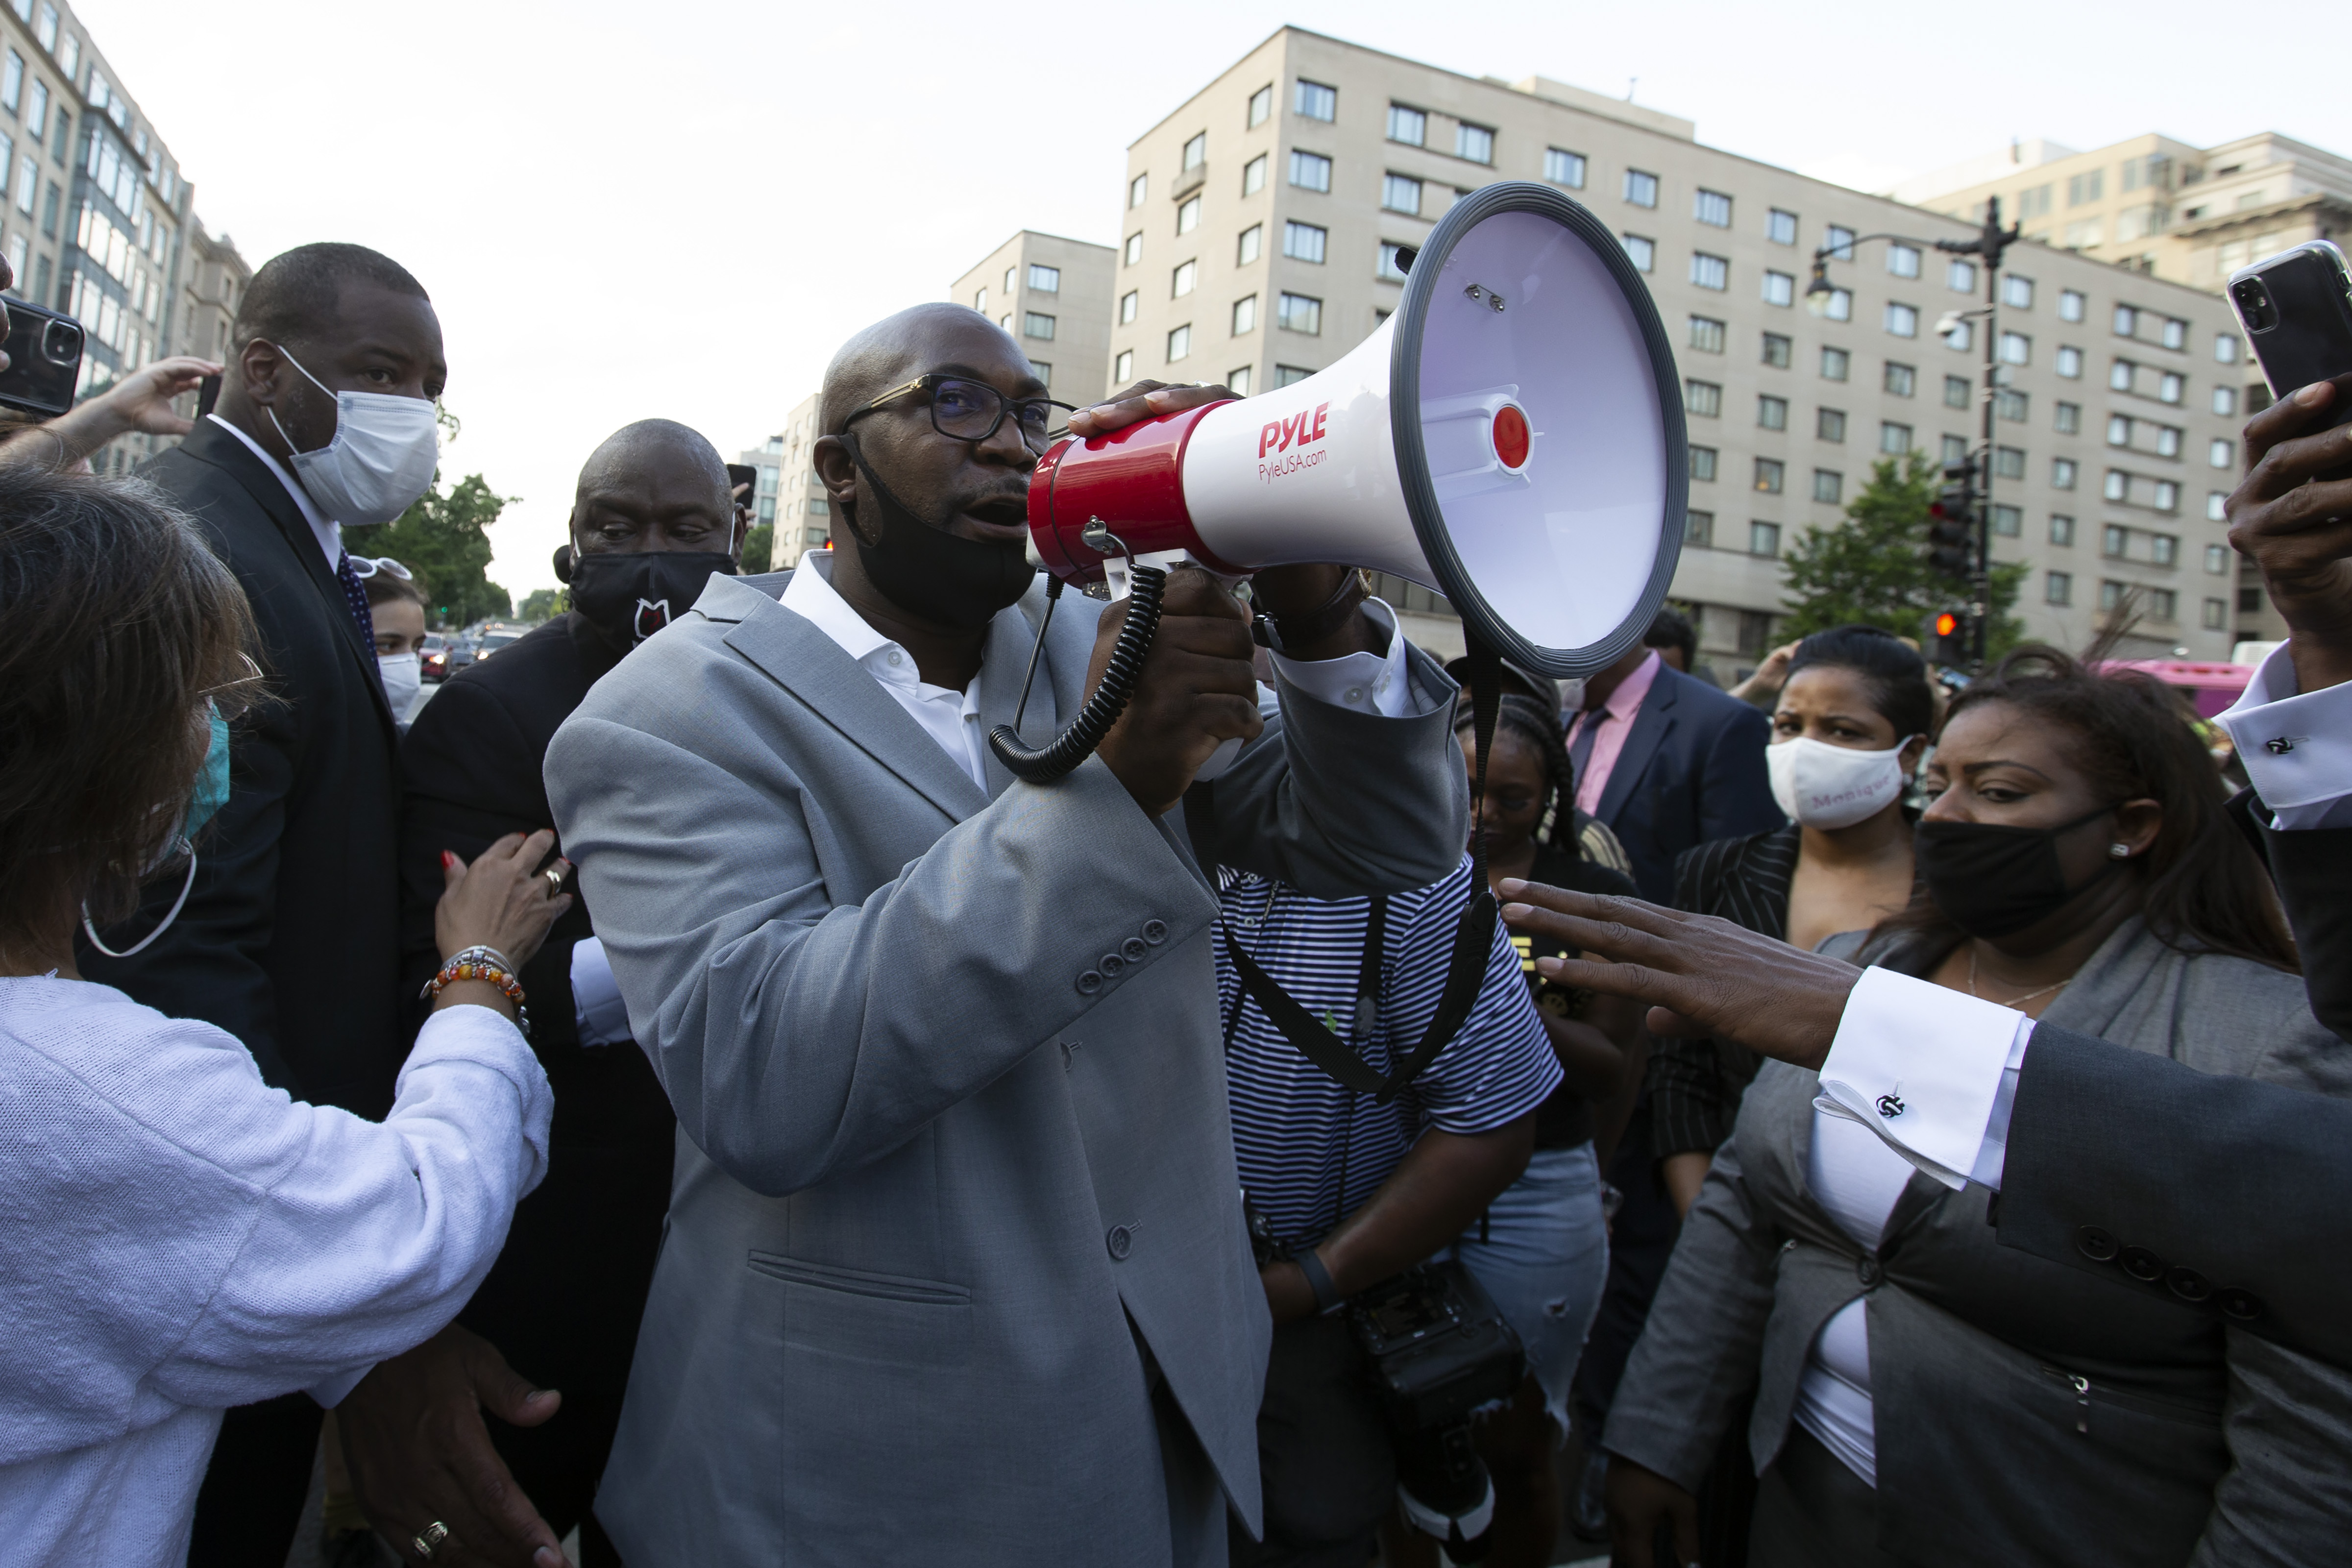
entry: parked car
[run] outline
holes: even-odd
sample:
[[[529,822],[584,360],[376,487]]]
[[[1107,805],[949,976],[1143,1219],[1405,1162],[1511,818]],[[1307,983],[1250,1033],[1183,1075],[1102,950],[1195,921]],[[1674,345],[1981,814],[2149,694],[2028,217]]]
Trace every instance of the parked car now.
[[[484,658],[520,639],[525,634],[524,630],[504,627],[485,630],[477,641],[475,655],[476,658]]]
[[[437,683],[446,680],[450,672],[449,657],[449,639],[442,634],[428,632],[423,640],[420,650],[421,679],[426,682]]]

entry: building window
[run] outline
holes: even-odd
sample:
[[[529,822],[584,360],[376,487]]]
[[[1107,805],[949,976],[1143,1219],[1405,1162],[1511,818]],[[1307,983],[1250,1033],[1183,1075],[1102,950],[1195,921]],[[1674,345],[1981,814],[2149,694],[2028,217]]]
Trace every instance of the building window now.
[[[2213,438],[2209,448],[2209,465],[2215,468],[2230,468],[2234,463],[2234,444],[2227,438]]]
[[[1114,363],[1113,381],[1121,385],[1130,383],[1133,378],[1133,351],[1123,351],[1116,356]]]
[[[1727,195],[1701,188],[1695,195],[1694,216],[1696,221],[1717,227],[1729,228],[1732,219],[1732,198]]]
[[[1965,437],[1948,434],[1941,437],[1940,462],[1948,467],[1968,460],[1969,446]]]
[[[1996,477],[2021,479],[2025,476],[2025,454],[2022,449],[2006,447],[1997,447],[1994,451],[1993,472]]]
[[[13,113],[19,110],[24,79],[24,60],[13,47],[5,52],[5,67],[0,67],[0,105]]]
[[[1658,199],[1658,179],[1656,175],[1630,167],[1625,173],[1623,184],[1623,199],[1633,205],[1655,208]]]
[[[2159,376],[2158,396],[2159,401],[2172,405],[2179,405],[2184,401],[2186,384],[2185,378],[2176,373],[2166,373]]]
[[[46,83],[36,79],[33,84],[24,121],[28,134],[37,142],[44,138],[47,124],[49,90]],[[173,199],[169,194],[173,185],[173,172],[167,168],[163,183],[167,202]]]
[[[1718,465],[1718,453],[1714,447],[1693,446],[1688,448],[1690,456],[1689,465],[1691,480],[1702,482],[1713,482],[1717,479]]]
[[[2241,614],[2257,614],[2262,610],[2264,601],[2264,590],[2260,587],[2243,587],[2238,590],[2238,607]]]
[[[1466,122],[1459,122],[1456,127],[1455,155],[1465,160],[1482,164],[1493,163],[1494,132],[1492,129]]]
[[[1321,299],[1285,292],[1278,296],[1277,324],[1285,330],[1307,335],[1319,335]]]
[[[1284,254],[1286,258],[1321,265],[1325,260],[1328,232],[1324,227],[1288,220],[1285,225]]]
[[[1765,395],[1759,397],[1757,423],[1759,428],[1780,431],[1787,428],[1788,402],[1785,398]]]
[[[2212,397],[2212,414],[2221,417],[2233,417],[2237,412],[2237,393],[2235,388],[2224,385],[2215,387]]]
[[[1788,336],[1766,331],[1761,340],[1761,363],[1769,367],[1785,369],[1790,366],[1792,355],[1792,342]]]
[[[2203,600],[2202,614],[2202,626],[2209,630],[2221,630],[2226,627],[2228,619],[2228,606],[2226,599],[2209,597]]]
[[[2014,365],[2025,365],[2031,362],[2031,338],[2024,334],[2005,331],[2000,334],[1998,348],[1999,358],[2004,363]]]
[[[1846,350],[1824,345],[1821,353],[1820,373],[1822,378],[1839,382],[1848,381],[1851,356]]]
[[[1254,128],[1263,123],[1270,117],[1273,89],[1270,84],[1255,92],[1248,101],[1246,121],[1246,128]]]
[[[54,50],[57,46],[58,13],[55,4],[43,3],[40,8],[39,19],[36,29],[38,41],[45,49]]]
[[[1202,132],[1187,141],[1181,149],[1181,170],[1187,173],[1205,165],[1206,132]]]
[[[1189,260],[1174,268],[1171,277],[1171,298],[1181,298],[1192,292],[1197,283],[1197,262]]]
[[[1825,319],[1839,321],[1847,321],[1852,320],[1853,299],[1851,291],[1842,289],[1832,289],[1829,293],[1823,312]]]
[[[1055,338],[1055,318],[1052,315],[1028,310],[1024,316],[1024,336],[1042,341],[1051,341]]]
[[[2162,324],[2160,338],[2161,346],[2168,350],[2179,351],[2185,349],[2189,322],[2179,319],[2166,318]]]
[[[2227,521],[2226,503],[2228,498],[2225,492],[2217,490],[2209,492],[2206,512],[2209,521]]]
[[[2060,376],[2070,379],[2080,379],[2083,374],[2084,357],[2081,349],[2074,347],[2063,346],[2056,351],[2055,366],[2056,372]]]
[[[1401,252],[1406,247],[1396,242],[1381,242],[1379,246],[1375,276],[1384,280],[1401,282],[1406,279],[1407,274]]]
[[[1138,174],[1130,181],[1129,206],[1131,211],[1144,205],[1148,193],[1148,174]]]
[[[1381,206],[1387,210],[1419,216],[1422,208],[1423,182],[1412,177],[1392,173],[1383,175]]]
[[[1239,397],[1249,396],[1253,375],[1253,366],[1244,365],[1229,372],[1224,384]]]
[[[983,286],[975,292],[973,309],[979,313],[984,315],[988,313],[989,290]]]
[[[1724,352],[1726,342],[1726,324],[1719,320],[1694,315],[1688,319],[1688,345],[1692,350],[1719,354]]]
[[[2158,566],[2172,567],[2178,564],[2179,542],[2177,536],[2153,532],[2150,536],[2152,562]]]
[[[1834,505],[1842,502],[1843,474],[1832,470],[1816,469],[1813,474],[1812,498],[1816,502]]]
[[[1785,308],[1792,305],[1794,295],[1794,279],[1792,275],[1767,269],[1762,276],[1761,298],[1769,304]]]
[[[1641,236],[1628,233],[1620,237],[1627,256],[1639,271],[1646,274],[1654,271],[1654,247],[1653,240]]]
[[[1827,442],[1843,443],[1845,439],[1847,417],[1844,411],[1823,407],[1817,410],[1817,438]]]
[[[1336,120],[1336,89],[1300,78],[1296,83],[1295,111],[1301,117],[1327,122]]]
[[[1690,266],[1690,282],[1696,286],[1719,291],[1727,289],[1727,258],[1703,252],[1694,252]]]
[[[1907,397],[1916,395],[1916,367],[1894,362],[1885,362],[1883,374],[1883,390],[1893,395]]]
[[[2119,304],[2114,308],[2111,324],[2112,335],[2129,338],[2137,336],[2139,312],[2136,307]]]
[[[2050,571],[2045,574],[2045,603],[2054,606],[2071,605],[2073,578],[2071,574],[2063,571]]]
[[[1851,229],[1832,224],[1824,231],[1824,248],[1832,258],[1851,262],[1853,258],[1854,234]]]
[[[1142,248],[1143,236],[1139,232],[1129,237],[1125,246],[1124,261],[1126,265],[1132,266],[1139,261]]]
[[[1331,161],[1328,156],[1294,149],[1289,158],[1289,184],[1295,187],[1326,193],[1330,190]]]
[[[2071,548],[2074,544],[2075,521],[2072,516],[2054,514],[2050,518],[2049,531],[2049,541],[2052,546]]]
[[[1685,547],[1706,549],[1713,547],[1714,513],[1701,510],[1686,510],[1685,537],[1684,541]]]
[[[1722,389],[1719,384],[1686,378],[1685,388],[1685,405],[1687,414],[1699,417],[1720,417]]]
[[[1918,315],[1915,307],[1891,300],[1885,309],[1885,330],[1891,334],[1906,338],[1916,337]]]
[[[1202,198],[1196,195],[1189,198],[1178,206],[1176,221],[1176,232],[1180,237],[1189,233],[1197,227],[1202,215]]]
[[[1581,189],[1585,186],[1587,162],[1583,154],[1554,147],[1545,150],[1544,179],[1570,188]]]
[[[1885,421],[1881,426],[1880,451],[1892,455],[1904,455],[1913,449],[1913,429],[1911,426]]]
[[[1751,521],[1749,534],[1749,553],[1762,557],[1776,557],[1780,554],[1781,531],[1780,524]]]
[[[2126,584],[2115,580],[2102,580],[2098,599],[2100,611],[2109,613],[2116,611],[2123,602],[2126,593]]]
[[[1244,197],[1253,195],[1264,188],[1267,160],[1267,154],[1262,154],[1245,163],[1243,173],[1242,193]]]
[[[2205,547],[2204,557],[2205,571],[2210,574],[2225,574],[2229,570],[2230,552],[2227,546],[2217,543],[2210,543]]]
[[[1969,320],[1958,319],[1951,321],[1949,329],[1940,334],[1947,346],[1958,352],[1968,352],[1972,346],[1974,323]]]
[[[2061,401],[2054,404],[2054,428],[2058,433],[2070,435],[2080,434],[2082,405],[2074,403]]]
[[[1753,489],[1762,493],[1778,494],[1783,490],[1784,465],[1779,460],[1759,458],[1754,460]]]
[[[1798,231],[1798,216],[1777,207],[1768,210],[1767,237],[1769,242],[1785,246],[1792,246],[1796,243]]]
[[[1190,323],[1172,329],[1167,335],[1166,345],[1166,358],[1171,364],[1190,356]]]
[[[2109,559],[2122,559],[2127,555],[2130,530],[2123,525],[2108,524],[2103,530],[2102,554]]]
[[[1999,417],[2008,421],[2022,423],[2028,419],[2030,400],[2029,394],[2007,387],[1997,389],[1995,398],[1996,411]]]
[[[2086,297],[2080,291],[2067,289],[2062,291],[2059,297],[2058,316],[2062,321],[2079,322],[2084,320],[2086,312]]]
[[[1277,363],[1275,368],[1276,383],[1277,387],[1286,386],[1308,378],[1315,373],[1307,368]]]
[[[1966,377],[1948,375],[1943,377],[1943,402],[1948,407],[1965,408],[1970,405],[1971,384]]]
[[[1252,294],[1235,302],[1232,310],[1232,335],[1238,337],[1255,331],[1256,322],[1257,295]]]
[[[1389,140],[1415,146],[1425,145],[1426,114],[1421,110],[1392,103],[1387,111],[1387,135]]]
[[[2237,363],[2239,356],[2239,340],[2234,334],[2225,333],[2216,336],[2214,347],[2214,358],[2217,363]],[[37,85],[36,93],[41,90]]]
[[[2177,619],[2177,591],[2168,588],[2147,588],[2144,593],[2151,619],[2162,622],[2170,622]]]
[[[1139,291],[1130,290],[1120,297],[1118,307],[1118,319],[1121,325],[1133,323],[1137,317],[1139,300]]]
[[[1050,389],[1052,382],[1052,365],[1048,363],[1033,360],[1031,362],[1032,368],[1040,383],[1045,384]]]
[[[2070,207],[2098,202],[2103,196],[2104,169],[2094,169],[2071,176],[2067,183],[2067,204]]]
[[[2009,537],[2018,537],[2021,531],[2021,510],[2014,506],[1995,504],[1990,510],[1991,531],[1994,534]]]
[[[1240,234],[1237,245],[1237,265],[1244,267],[1254,264],[1259,258],[1262,247],[1263,225],[1253,225]]]
[[[1976,286],[1976,268],[1974,263],[1956,258],[1948,263],[1947,284],[1948,289],[1972,295]]]
[[[1060,272],[1058,268],[1032,263],[1027,269],[1027,285],[1032,290],[1056,294],[1059,289]]]
[[[1886,260],[1887,272],[1894,276],[1907,279],[1916,279],[1920,273],[1921,252],[1916,248],[1900,243],[1889,245]]]
[[[2072,490],[2077,483],[2078,467],[2074,459],[2062,458],[2053,459],[2051,483],[2054,489]]]

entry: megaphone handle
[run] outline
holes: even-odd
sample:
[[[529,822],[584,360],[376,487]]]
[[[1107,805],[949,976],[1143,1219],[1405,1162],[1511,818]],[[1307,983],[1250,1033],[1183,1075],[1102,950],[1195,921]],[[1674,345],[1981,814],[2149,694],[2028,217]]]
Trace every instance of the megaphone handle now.
[[[1048,784],[1068,773],[1092,754],[1132,697],[1159,624],[1167,573],[1160,567],[1139,564],[1132,566],[1132,589],[1127,616],[1101,681],[1076,718],[1054,742],[1037,751],[1025,748],[1013,726],[999,724],[989,736],[992,752],[1015,777],[1031,784]],[[1037,660],[1034,651],[1028,678],[1033,680]],[[1045,623],[1041,620],[1037,644],[1042,647]],[[1021,702],[1025,711],[1027,681]]]

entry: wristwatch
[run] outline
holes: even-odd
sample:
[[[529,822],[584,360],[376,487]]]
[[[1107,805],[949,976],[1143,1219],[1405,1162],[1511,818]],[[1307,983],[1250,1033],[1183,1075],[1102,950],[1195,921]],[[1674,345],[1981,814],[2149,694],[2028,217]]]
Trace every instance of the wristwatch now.
[[[1318,1314],[1328,1316],[1344,1305],[1346,1300],[1338,1291],[1328,1270],[1311,1247],[1296,1249],[1289,1255],[1290,1260],[1301,1269],[1313,1291]]]
[[[1341,628],[1370,595],[1363,571],[1356,569],[1346,572],[1332,595],[1322,605],[1303,614],[1276,617],[1261,613],[1255,616],[1252,628],[1254,640],[1276,653],[1287,656],[1293,647],[1307,647],[1327,637]]]

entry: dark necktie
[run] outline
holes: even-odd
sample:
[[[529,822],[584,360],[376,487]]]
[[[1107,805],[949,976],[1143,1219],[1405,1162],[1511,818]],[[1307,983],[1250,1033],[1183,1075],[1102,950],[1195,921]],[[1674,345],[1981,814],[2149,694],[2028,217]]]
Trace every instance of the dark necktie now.
[[[1599,730],[1609,716],[1607,709],[1587,710],[1569,749],[1571,780],[1567,793],[1571,800],[1575,798],[1584,776]]]
[[[372,615],[362,583],[352,565],[347,551],[339,556],[335,574],[342,589],[350,611],[361,632],[363,642],[372,653],[374,648]]]

